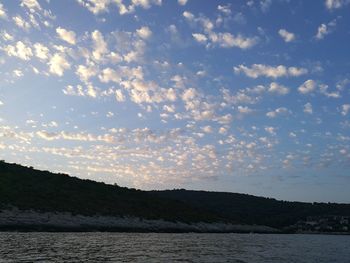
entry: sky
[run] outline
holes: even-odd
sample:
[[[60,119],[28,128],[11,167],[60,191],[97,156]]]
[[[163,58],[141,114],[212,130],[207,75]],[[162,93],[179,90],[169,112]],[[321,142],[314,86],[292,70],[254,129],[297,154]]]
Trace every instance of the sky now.
[[[245,193],[287,200],[337,202],[350,203],[350,0],[321,0],[309,1],[287,0],[226,1],[178,0],[0,0],[0,158],[7,161],[88,179],[146,190],[182,188]]]

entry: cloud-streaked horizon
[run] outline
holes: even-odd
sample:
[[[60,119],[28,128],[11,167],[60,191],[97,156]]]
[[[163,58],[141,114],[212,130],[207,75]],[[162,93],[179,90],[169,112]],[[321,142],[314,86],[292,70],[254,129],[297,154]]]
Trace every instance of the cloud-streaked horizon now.
[[[349,16],[350,2],[337,0],[315,1],[221,1],[177,0],[172,1],[152,0],[72,0],[68,3],[56,0],[24,0],[12,1],[0,0],[0,157],[5,160],[70,174],[74,176],[145,189],[188,188],[240,192],[292,200],[319,201],[348,201],[350,196],[345,186],[350,184],[350,109]]]

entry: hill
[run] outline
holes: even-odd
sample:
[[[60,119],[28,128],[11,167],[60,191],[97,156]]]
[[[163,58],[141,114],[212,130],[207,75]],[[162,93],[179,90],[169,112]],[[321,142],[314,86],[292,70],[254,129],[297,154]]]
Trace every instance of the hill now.
[[[189,206],[180,201],[157,197],[148,192],[122,187],[115,185],[109,185],[89,180],[83,180],[63,174],[57,174],[46,171],[42,171],[16,164],[11,164],[0,161],[0,207],[6,207],[11,206],[26,210],[31,209],[44,212],[56,211],[59,212],[70,212],[74,214],[89,215],[132,216],[147,219],[162,219],[171,221],[194,222],[211,222],[219,219],[218,217],[210,213]]]
[[[68,212],[74,215],[93,216],[98,215],[120,217],[131,217],[149,220],[163,220],[174,222],[194,223],[198,222],[239,224],[248,225],[259,225],[282,229],[308,217],[326,216],[333,215],[350,216],[350,204],[320,203],[314,203],[279,201],[271,198],[258,197],[245,194],[218,192],[180,190],[152,191],[144,191],[80,179],[63,174],[37,170],[32,168],[0,161],[0,210],[5,210],[14,207],[24,211],[34,210],[42,213],[49,212]]]
[[[159,197],[171,199],[183,202],[187,204],[215,214],[230,221],[248,224],[264,225],[279,228],[281,228],[295,224],[298,220],[305,220],[310,217],[334,215],[345,216],[350,216],[350,204],[324,203],[315,203],[297,202],[281,201],[271,198],[260,197],[244,194],[221,192],[193,191],[180,189],[178,190],[154,191],[152,192]]]

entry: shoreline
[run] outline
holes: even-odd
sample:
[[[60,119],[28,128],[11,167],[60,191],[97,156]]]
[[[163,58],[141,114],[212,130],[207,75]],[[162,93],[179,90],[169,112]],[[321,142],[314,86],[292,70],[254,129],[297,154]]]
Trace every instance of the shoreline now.
[[[220,222],[190,222],[168,221],[160,219],[146,219],[129,216],[120,217],[96,215],[92,216],[78,215],[73,215],[67,212],[39,212],[31,210],[20,210],[16,208],[0,211],[0,231],[16,231],[31,232],[35,231],[58,232],[134,232],[147,233],[151,232],[158,233],[247,233],[282,233],[278,229],[266,226],[256,225],[251,225],[235,224]]]
[[[261,225],[252,225],[236,224],[220,222],[190,222],[168,221],[160,219],[146,219],[129,216],[120,217],[112,216],[95,215],[91,216],[83,215],[76,215],[66,212],[41,212],[30,210],[21,210],[15,207],[11,209],[0,210],[0,232],[90,232],[143,233],[214,233],[275,234],[291,234],[314,235],[350,235],[350,232],[327,232],[305,231],[293,231],[284,229],[283,230]]]

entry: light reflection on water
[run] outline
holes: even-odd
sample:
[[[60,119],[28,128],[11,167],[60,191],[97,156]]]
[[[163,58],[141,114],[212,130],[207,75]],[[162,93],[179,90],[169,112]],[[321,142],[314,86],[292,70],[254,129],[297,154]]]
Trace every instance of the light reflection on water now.
[[[17,233],[1,232],[0,237],[0,262],[138,262],[240,262],[259,263],[270,262],[287,263],[291,262],[300,263],[345,263],[350,262],[350,236],[314,235],[285,235],[231,234],[169,234],[147,233]]]

